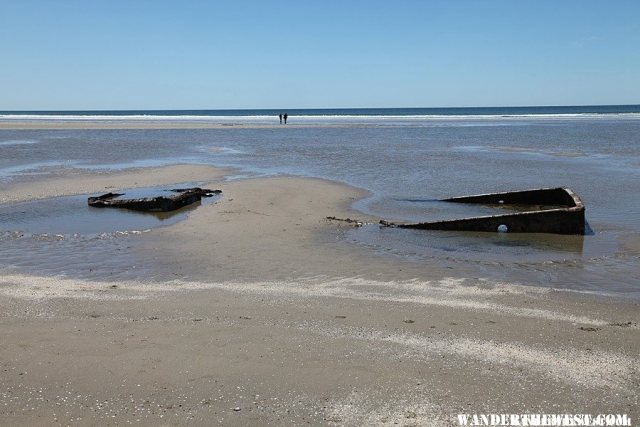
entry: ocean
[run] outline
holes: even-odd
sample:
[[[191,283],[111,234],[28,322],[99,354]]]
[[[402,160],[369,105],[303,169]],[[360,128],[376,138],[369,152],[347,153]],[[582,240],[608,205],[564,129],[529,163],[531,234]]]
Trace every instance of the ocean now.
[[[285,175],[316,177],[337,181],[368,190],[371,195],[353,206],[365,213],[396,221],[426,221],[466,214],[436,201],[445,197],[532,188],[565,186],[574,190],[584,201],[591,235],[572,236],[434,232],[381,229],[373,224],[345,233],[344,244],[409,262],[450,266],[453,275],[461,265],[477,277],[640,298],[640,105],[620,106],[363,109],[136,111],[56,111],[0,112],[0,122],[33,121],[155,122],[159,121],[216,123],[223,125],[215,128],[152,129],[102,129],[0,130],[0,185],[66,174],[76,169],[96,171],[186,163],[233,167],[236,172],[229,179]],[[118,246],[123,239],[134,239],[145,225],[136,224],[125,230],[83,228],[76,231],[64,220],[81,198],[35,202],[28,208],[6,204],[0,206],[0,267],[51,274],[86,275],[84,260],[95,246],[107,251]],[[67,245],[63,251],[76,260],[65,264],[51,261],[52,245]],[[288,125],[280,125],[277,115],[286,112],[289,116]],[[125,237],[112,239],[117,230]],[[35,212],[27,219],[24,211]]]
[[[525,117],[540,118],[595,118],[603,116],[636,117],[640,114],[640,105],[604,105],[602,106],[536,106],[514,107],[458,107],[436,108],[349,108],[327,109],[261,109],[215,110],[104,110],[84,111],[80,110],[54,111],[45,110],[19,111],[0,111],[0,120],[18,119],[23,120],[63,120],[67,121],[80,120],[146,120],[213,121],[223,123],[250,123],[273,124],[278,115],[286,113],[298,123],[312,123],[393,124],[421,124],[425,120],[434,121],[440,119],[460,119],[464,120],[502,118],[521,118]]]

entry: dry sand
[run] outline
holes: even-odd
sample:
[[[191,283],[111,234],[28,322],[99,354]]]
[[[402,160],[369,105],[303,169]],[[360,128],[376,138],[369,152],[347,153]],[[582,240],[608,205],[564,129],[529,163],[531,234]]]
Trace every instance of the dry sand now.
[[[350,224],[324,219],[329,216],[366,218],[349,208],[352,201],[365,195],[362,191],[326,181],[288,177],[224,182],[220,170],[184,166],[135,171],[136,182],[179,182],[184,175],[224,191],[217,204],[199,207],[180,223],[141,235],[141,258],[176,273],[162,281],[92,282],[66,277],[37,277],[24,272],[6,271],[0,277],[0,384],[0,425],[22,425],[456,425],[457,413],[625,413],[638,420],[640,392],[640,318],[638,303],[466,277],[463,269],[451,271],[434,263],[418,264],[381,256],[339,239]],[[39,197],[100,190],[133,179],[126,173],[64,181],[56,177],[53,194],[43,190],[49,183],[24,183],[4,195],[16,201],[21,193]]]

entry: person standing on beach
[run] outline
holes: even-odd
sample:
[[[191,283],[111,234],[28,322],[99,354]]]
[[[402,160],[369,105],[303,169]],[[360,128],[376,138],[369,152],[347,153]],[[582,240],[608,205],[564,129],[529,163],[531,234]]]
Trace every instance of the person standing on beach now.
[[[287,112],[286,114],[285,112],[283,117],[284,119],[284,123],[286,126],[288,116]]]
[[[281,125],[283,121],[283,115],[281,114],[279,114],[279,119]]]

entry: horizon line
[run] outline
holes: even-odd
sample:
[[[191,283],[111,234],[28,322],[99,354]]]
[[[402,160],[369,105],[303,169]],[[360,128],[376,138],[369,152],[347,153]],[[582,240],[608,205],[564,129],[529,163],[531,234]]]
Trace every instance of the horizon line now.
[[[636,104],[592,104],[570,105],[559,104],[537,105],[513,105],[491,106],[450,106],[428,107],[301,107],[292,107],[284,108],[280,107],[266,108],[262,107],[258,108],[159,108],[129,108],[115,109],[111,108],[101,109],[31,109],[9,110],[0,110],[3,113],[15,112],[19,113],[24,112],[90,112],[131,111],[234,111],[257,110],[261,111],[286,110],[368,110],[391,109],[449,109],[494,108],[540,108],[573,107],[581,108],[590,107],[640,107],[640,103]]]

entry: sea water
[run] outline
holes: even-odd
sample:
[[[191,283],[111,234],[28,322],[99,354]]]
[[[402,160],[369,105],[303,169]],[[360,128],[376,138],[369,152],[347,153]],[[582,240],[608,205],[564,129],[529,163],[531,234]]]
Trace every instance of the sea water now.
[[[371,196],[354,204],[357,209],[389,220],[414,222],[450,218],[471,212],[436,201],[441,198],[498,191],[561,186],[571,187],[584,201],[591,234],[586,236],[522,235],[400,230],[366,226],[345,234],[344,241],[374,253],[418,263],[433,262],[450,264],[454,273],[456,265],[475,266],[480,276],[509,281],[522,281],[588,291],[640,294],[640,106],[607,106],[599,107],[554,107],[429,109],[288,110],[288,125],[279,125],[278,110],[91,112],[1,112],[0,121],[24,120],[95,121],[196,121],[226,125],[221,127],[190,129],[0,130],[0,183],[29,180],[51,175],[65,174],[71,167],[96,171],[184,163],[235,167],[238,177],[297,175],[331,179],[369,190]],[[6,237],[16,230],[3,226],[5,256],[0,252],[0,267],[30,268],[26,250],[21,258],[20,239]],[[48,250],[31,241],[28,253],[40,253],[44,259]],[[11,206],[0,206],[0,215],[10,216]],[[272,125],[268,127],[239,127],[233,125]],[[74,269],[59,269],[66,274]]]

